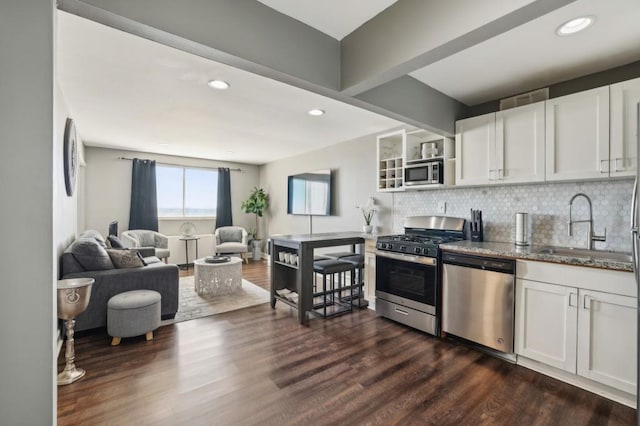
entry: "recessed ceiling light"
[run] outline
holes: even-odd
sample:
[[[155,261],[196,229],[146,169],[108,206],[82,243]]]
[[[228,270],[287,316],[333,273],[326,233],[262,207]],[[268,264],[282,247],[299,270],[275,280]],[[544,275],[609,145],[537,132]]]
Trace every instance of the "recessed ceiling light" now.
[[[318,109],[313,109],[308,111],[308,114],[314,116],[320,116],[324,114],[325,112],[324,110]]]
[[[159,146],[164,146],[162,147],[166,146],[169,146],[169,143],[159,143]]]
[[[211,80],[207,83],[209,87],[214,88],[220,90],[224,90],[229,88],[230,84],[225,81],[221,80]]]
[[[227,154],[235,154],[235,151],[227,150],[229,151],[226,151]]]
[[[595,16],[584,16],[569,20],[557,28],[556,33],[557,35],[562,36],[574,34],[587,28],[592,25],[595,21]]]

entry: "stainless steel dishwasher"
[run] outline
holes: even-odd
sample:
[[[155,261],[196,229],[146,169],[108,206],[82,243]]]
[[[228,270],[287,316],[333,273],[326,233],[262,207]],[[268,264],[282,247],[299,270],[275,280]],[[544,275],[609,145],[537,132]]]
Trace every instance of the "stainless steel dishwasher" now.
[[[443,314],[442,331],[508,354],[514,353],[514,300],[515,286],[514,282],[515,264],[513,260],[444,252],[442,256],[443,263],[442,298]]]

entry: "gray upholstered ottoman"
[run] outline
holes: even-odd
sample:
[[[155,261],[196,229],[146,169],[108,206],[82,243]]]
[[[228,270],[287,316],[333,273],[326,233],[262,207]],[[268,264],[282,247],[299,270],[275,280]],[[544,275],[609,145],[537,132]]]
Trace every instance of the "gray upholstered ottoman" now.
[[[107,323],[107,330],[109,335],[113,337],[111,344],[113,346],[118,345],[122,337],[131,337],[146,334],[146,340],[153,340],[153,330],[157,329],[160,325],[161,319],[161,297],[160,293],[150,290],[134,290],[118,294],[110,298],[108,302]]]

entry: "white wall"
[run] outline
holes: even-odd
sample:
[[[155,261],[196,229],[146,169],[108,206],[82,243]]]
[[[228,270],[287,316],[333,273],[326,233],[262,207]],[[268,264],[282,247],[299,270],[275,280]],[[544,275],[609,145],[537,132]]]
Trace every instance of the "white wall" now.
[[[2,201],[0,233],[7,243],[0,245],[0,286],[5,294],[0,300],[0,335],[2,339],[0,370],[0,423],[10,425],[50,425],[56,423],[55,307],[54,303],[58,234],[54,232],[64,221],[54,209],[54,201],[58,195],[58,165],[54,168],[57,159],[53,150],[58,148],[57,134],[54,138],[54,76],[54,1],[26,2],[22,0],[5,0],[0,3],[0,109],[0,197]]]
[[[333,185],[333,212],[331,217],[313,216],[313,232],[361,231],[364,223],[361,213],[355,206],[359,204],[364,204],[370,196],[374,197],[380,210],[372,222],[377,233],[390,233],[392,224],[392,199],[389,193],[376,193],[376,135],[371,135],[298,156],[266,164],[261,169],[260,178],[261,184],[268,193],[270,202],[266,222],[269,235],[276,234],[309,233],[309,216],[295,216],[287,214],[287,179],[289,175],[328,168],[332,169]]]
[[[108,232],[108,224],[114,220],[118,220],[120,232],[128,229],[131,187],[132,161],[119,160],[119,157],[151,159],[163,163],[216,168],[221,167],[240,168],[243,172],[231,171],[232,212],[234,224],[248,228],[255,226],[253,216],[242,212],[240,206],[254,187],[259,185],[259,166],[216,161],[110,149],[86,146],[85,151],[86,166],[84,171],[86,176],[84,229],[94,229],[104,234]],[[195,223],[197,234],[213,233],[215,222],[211,220],[160,220],[159,231],[167,235],[178,235],[180,226],[185,222]]]

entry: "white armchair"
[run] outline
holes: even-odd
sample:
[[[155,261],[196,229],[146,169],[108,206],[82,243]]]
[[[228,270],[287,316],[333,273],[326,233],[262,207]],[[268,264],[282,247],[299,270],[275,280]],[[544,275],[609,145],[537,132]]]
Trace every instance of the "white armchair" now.
[[[248,233],[243,227],[235,226],[225,226],[216,229],[214,233],[215,239],[215,249],[217,255],[228,254],[239,254],[248,264]]]
[[[149,230],[130,230],[122,232],[121,236],[123,244],[131,248],[153,248],[155,252],[155,256],[167,262],[167,258],[170,256],[170,252],[168,248],[168,238],[164,235],[155,231]]]

